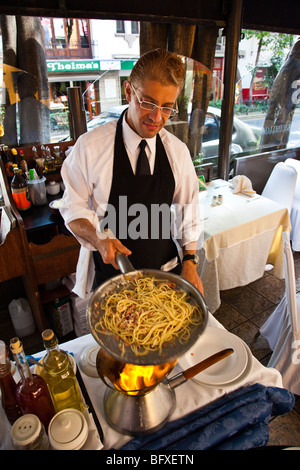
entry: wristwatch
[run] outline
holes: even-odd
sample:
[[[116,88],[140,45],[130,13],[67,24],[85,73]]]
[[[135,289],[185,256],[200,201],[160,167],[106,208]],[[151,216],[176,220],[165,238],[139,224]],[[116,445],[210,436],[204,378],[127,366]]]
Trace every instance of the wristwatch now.
[[[192,260],[194,264],[199,264],[199,256],[196,254],[188,254],[184,256],[182,262],[190,260]]]

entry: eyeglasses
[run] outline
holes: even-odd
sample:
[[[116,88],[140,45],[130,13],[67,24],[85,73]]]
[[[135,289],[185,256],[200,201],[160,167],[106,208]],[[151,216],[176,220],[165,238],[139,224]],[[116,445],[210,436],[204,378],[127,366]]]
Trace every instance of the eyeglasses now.
[[[131,86],[142,109],[146,110],[151,111],[158,109],[160,109],[161,113],[166,116],[174,116],[178,111],[177,106],[177,102],[176,104],[176,108],[162,107],[159,106],[153,103],[141,100],[139,98],[133,85],[131,83]]]

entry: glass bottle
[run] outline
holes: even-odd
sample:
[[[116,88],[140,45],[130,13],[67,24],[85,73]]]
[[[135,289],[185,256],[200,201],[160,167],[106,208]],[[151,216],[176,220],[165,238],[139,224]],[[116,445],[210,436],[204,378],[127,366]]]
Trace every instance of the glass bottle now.
[[[0,340],[0,380],[1,396],[2,406],[9,422],[12,424],[21,416],[22,416],[22,412],[18,403],[16,399],[16,391],[17,385],[11,374],[11,363],[8,357],[8,351],[4,342]]]
[[[11,183],[11,190],[14,201],[18,210],[26,210],[30,208],[31,204],[29,196],[28,188],[26,180],[21,176],[20,171],[18,167],[14,167],[13,172],[14,170],[14,176]]]
[[[10,342],[10,348],[17,366],[21,379],[17,385],[16,394],[16,398],[23,413],[24,414],[30,413],[36,415],[43,424],[47,431],[50,422],[55,413],[53,404],[47,385],[42,377],[36,374],[32,374],[27,362],[22,343],[16,336]]]
[[[6,172],[7,178],[10,183],[13,177],[13,164],[10,157],[8,147],[4,145],[2,148],[2,157]]]
[[[81,397],[79,386],[75,374],[72,364],[70,361],[68,353],[59,348],[57,337],[51,329],[47,329],[42,334],[43,341],[46,351],[43,361],[43,376],[49,388],[56,412],[69,408],[73,408],[84,412],[85,407]]]
[[[20,150],[19,155],[20,153],[21,163],[20,163],[22,170],[22,175],[23,173],[24,177],[26,177],[28,170],[28,166],[26,161],[25,158],[24,154],[22,150]]]
[[[48,172],[54,171],[55,169],[55,160],[53,156],[52,157],[50,149],[47,145],[46,150],[45,167],[45,171]]]
[[[53,151],[55,162],[55,167],[56,169],[60,169],[62,165],[63,161],[63,160],[60,147],[58,146],[54,146]]]

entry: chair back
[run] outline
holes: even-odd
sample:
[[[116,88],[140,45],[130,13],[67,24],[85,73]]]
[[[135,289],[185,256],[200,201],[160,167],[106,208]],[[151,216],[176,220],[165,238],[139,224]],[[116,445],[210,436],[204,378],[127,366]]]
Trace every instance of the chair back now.
[[[288,231],[284,231],[282,234],[282,238],[284,259],[285,285],[286,298],[287,304],[287,308],[291,318],[291,322],[293,331],[297,333],[297,309],[296,286],[295,275],[294,260],[290,242],[290,236]]]
[[[261,195],[276,202],[285,207],[291,212],[295,192],[297,177],[297,172],[294,167],[287,165],[282,162],[278,162],[280,163],[276,164],[263,190]]]
[[[285,164],[294,168],[296,168],[295,169],[297,173],[297,179],[294,198],[300,200],[300,160],[298,160],[291,158],[289,158],[285,160]]]

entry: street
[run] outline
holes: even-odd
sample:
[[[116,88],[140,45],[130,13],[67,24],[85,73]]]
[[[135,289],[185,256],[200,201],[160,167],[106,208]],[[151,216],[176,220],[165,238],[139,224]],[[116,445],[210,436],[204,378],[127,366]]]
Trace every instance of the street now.
[[[295,147],[299,146],[300,148],[300,114],[296,111],[293,117],[290,134],[289,138],[288,147]],[[247,123],[247,124],[261,128],[263,128],[264,121],[264,117],[255,117],[251,118],[248,114],[247,117],[243,118],[243,116],[236,116],[240,119]]]

